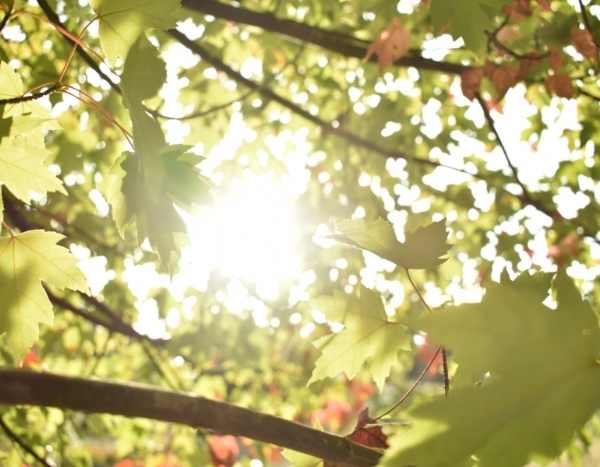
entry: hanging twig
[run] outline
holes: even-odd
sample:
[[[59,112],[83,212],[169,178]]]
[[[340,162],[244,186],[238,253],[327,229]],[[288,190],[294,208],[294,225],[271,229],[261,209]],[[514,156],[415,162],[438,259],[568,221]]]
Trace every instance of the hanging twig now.
[[[448,371],[447,354],[445,349],[441,346],[442,360],[443,366],[444,388],[445,395],[447,396],[449,392],[450,388],[450,384]],[[422,303],[429,312],[433,314],[433,311],[428,304],[425,299],[416,283],[413,279],[408,268],[405,268],[406,275],[412,287],[416,293]]]
[[[2,417],[0,417],[0,428],[4,431],[5,435],[19,446],[24,451],[29,454],[39,463],[45,467],[54,467],[45,458],[37,454],[35,450],[12,430],[6,423]]]

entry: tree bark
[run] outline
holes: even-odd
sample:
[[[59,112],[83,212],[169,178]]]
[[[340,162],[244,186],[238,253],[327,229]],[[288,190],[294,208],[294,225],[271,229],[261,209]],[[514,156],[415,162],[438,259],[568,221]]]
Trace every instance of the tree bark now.
[[[316,45],[341,55],[363,59],[366,55],[369,42],[341,33],[312,26],[291,20],[279,18],[270,13],[264,12],[258,12],[240,7],[236,7],[213,0],[182,0],[182,6],[197,12],[211,15],[221,19],[258,27],[266,31],[276,33],[299,40],[299,41]],[[400,58],[394,64],[401,67],[413,67],[423,70],[429,70],[458,75],[470,67],[458,64],[431,60],[415,54]],[[371,61],[376,61],[376,57],[371,57]]]
[[[35,405],[95,413],[103,413],[133,417],[141,417],[167,422],[171,422],[209,430],[219,433],[245,437],[299,451],[325,460],[359,467],[376,465],[381,456],[379,452],[341,437],[274,416],[203,397],[168,391],[152,387],[71,377],[47,373],[34,372],[26,370],[0,369],[0,405]]]

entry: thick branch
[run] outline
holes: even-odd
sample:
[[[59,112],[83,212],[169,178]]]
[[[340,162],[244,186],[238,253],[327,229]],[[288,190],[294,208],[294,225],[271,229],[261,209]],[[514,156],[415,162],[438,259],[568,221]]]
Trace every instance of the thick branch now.
[[[349,131],[340,127],[336,127],[316,116],[272,90],[246,78],[214,56],[201,46],[179,31],[172,29],[167,32],[183,45],[206,62],[232,79],[248,88],[256,91],[265,98],[276,102],[308,121],[320,127],[324,132],[336,135],[353,145],[375,153],[385,158],[404,159],[411,162],[434,167],[443,167],[476,177],[479,176],[465,170],[445,165],[435,161],[388,150]]]
[[[258,12],[225,4],[214,0],[183,0],[182,4],[189,9],[230,21],[258,27],[266,31],[280,34],[297,39],[303,42],[313,44],[342,55],[363,59],[366,55],[369,42],[341,33],[316,27],[290,20],[278,18],[270,13]],[[394,63],[398,66],[405,67],[411,66],[420,69],[438,71],[453,74],[460,74],[469,67],[458,64],[435,61],[416,55],[401,58]],[[377,60],[373,56],[372,61]]]
[[[146,386],[107,382],[20,370],[0,370],[0,404],[11,405],[34,405],[96,413],[105,413],[130,417],[141,417],[167,422],[173,422],[226,434],[245,437],[288,448],[330,461],[355,466],[375,466],[380,458],[380,453],[367,447],[355,443],[345,438],[310,428],[288,420],[202,397],[167,391]]]

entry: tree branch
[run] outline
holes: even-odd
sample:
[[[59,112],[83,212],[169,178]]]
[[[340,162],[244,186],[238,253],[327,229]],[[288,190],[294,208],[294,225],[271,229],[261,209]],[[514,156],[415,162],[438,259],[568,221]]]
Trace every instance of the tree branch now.
[[[142,417],[160,421],[177,423],[225,434],[241,436],[291,449],[333,462],[359,467],[376,465],[382,455],[378,452],[339,436],[313,429],[303,425],[274,416],[203,397],[162,390],[147,386],[109,382],[22,370],[0,369],[0,404],[11,405],[30,405],[52,407],[94,413],[104,413],[129,417]]]
[[[213,0],[183,0],[182,5],[193,11],[214,16],[226,20],[258,27],[266,31],[281,34],[304,42],[313,44],[342,55],[362,59],[366,56],[370,42],[359,39],[349,35],[312,26],[291,20],[278,18],[271,13],[254,11],[229,5]],[[463,65],[445,62],[437,62],[417,55],[403,57],[394,63],[401,67],[413,67],[423,70],[429,70],[458,75],[470,67]],[[372,57],[370,61],[376,61],[376,57]]]
[[[71,38],[66,34],[61,31],[66,31],[66,30],[59,17],[46,0],[37,0],[37,2],[50,22],[58,26],[58,30],[67,42],[76,47],[76,50],[79,56],[105,81],[118,93],[121,94],[121,90],[118,84],[117,84],[105,73],[101,69],[94,59]]]
[[[282,96],[256,82],[246,78],[214,56],[201,46],[190,39],[179,31],[172,29],[167,32],[192,52],[219,71],[225,73],[228,77],[245,86],[256,91],[265,98],[276,102],[308,121],[320,127],[323,131],[337,136],[356,146],[375,153],[386,158],[403,159],[412,162],[433,167],[442,167],[470,175],[477,178],[480,176],[463,169],[457,168],[427,159],[388,150],[349,131],[340,127],[335,127],[331,124],[314,115]]]
[[[23,95],[10,98],[0,99],[0,105],[15,104],[35,100],[50,94],[58,89],[60,86],[57,82],[41,91],[37,92],[29,93]]]

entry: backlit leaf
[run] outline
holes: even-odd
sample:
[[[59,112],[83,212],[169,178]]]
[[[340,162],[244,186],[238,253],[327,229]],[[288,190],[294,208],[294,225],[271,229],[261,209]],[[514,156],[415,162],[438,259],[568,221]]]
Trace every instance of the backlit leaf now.
[[[33,230],[16,235],[0,237],[0,334],[4,334],[8,348],[16,359],[20,359],[37,339],[39,324],[52,324],[52,306],[43,288],[42,283],[58,289],[68,288],[74,290],[87,291],[86,279],[77,267],[75,258],[65,248],[55,244],[64,237],[56,233],[39,230]]]
[[[4,108],[2,114],[2,136],[0,140],[0,188],[3,184],[18,198],[25,202],[29,202],[34,192],[44,194],[50,191],[58,191],[66,194],[61,181],[49,170],[47,161],[48,153],[45,147],[44,136],[48,129],[56,128],[56,123],[48,114],[45,109],[35,102],[27,102],[15,104],[7,104]],[[19,76],[5,63],[0,63],[0,98],[8,98],[20,96],[26,91]]]
[[[417,229],[413,232],[407,233],[405,242],[401,243],[396,238],[392,224],[382,219],[372,221],[360,220],[343,220],[336,224],[336,234],[331,236],[336,241],[370,251],[400,266],[410,269],[429,269],[442,264],[445,260],[444,256],[450,247],[446,241],[447,237],[445,221],[439,221]]]
[[[318,343],[321,353],[308,384],[329,377],[334,377],[343,372],[351,379],[355,377],[363,366],[367,366],[373,378],[380,389],[383,385],[397,359],[399,352],[408,348],[405,327],[397,322],[390,321],[385,312],[379,295],[365,288],[361,288],[359,299],[339,293],[331,297],[323,297],[310,303],[325,314],[330,322],[344,323],[344,330],[324,337]]]
[[[394,447],[386,454],[382,466],[421,465],[432,467],[473,465],[473,459],[477,459],[479,467],[515,467],[525,465],[529,460],[551,458],[559,454],[570,442],[576,430],[582,426],[600,405],[600,395],[597,389],[600,384],[600,330],[596,316],[565,273],[561,271],[555,279],[558,307],[552,310],[543,305],[550,279],[547,275],[522,276],[514,282],[505,281],[489,288],[482,303],[466,305],[415,320],[412,325],[427,332],[433,341],[450,349],[459,366],[457,378],[447,399],[440,398],[416,407],[410,414],[412,424],[408,429],[399,431],[390,444]]]
[[[149,28],[166,29],[174,25],[177,12],[180,6],[180,0],[92,0],[91,4],[99,18],[100,24],[99,28],[101,44],[110,62],[114,62],[117,58],[126,59],[129,50],[142,33]]]

